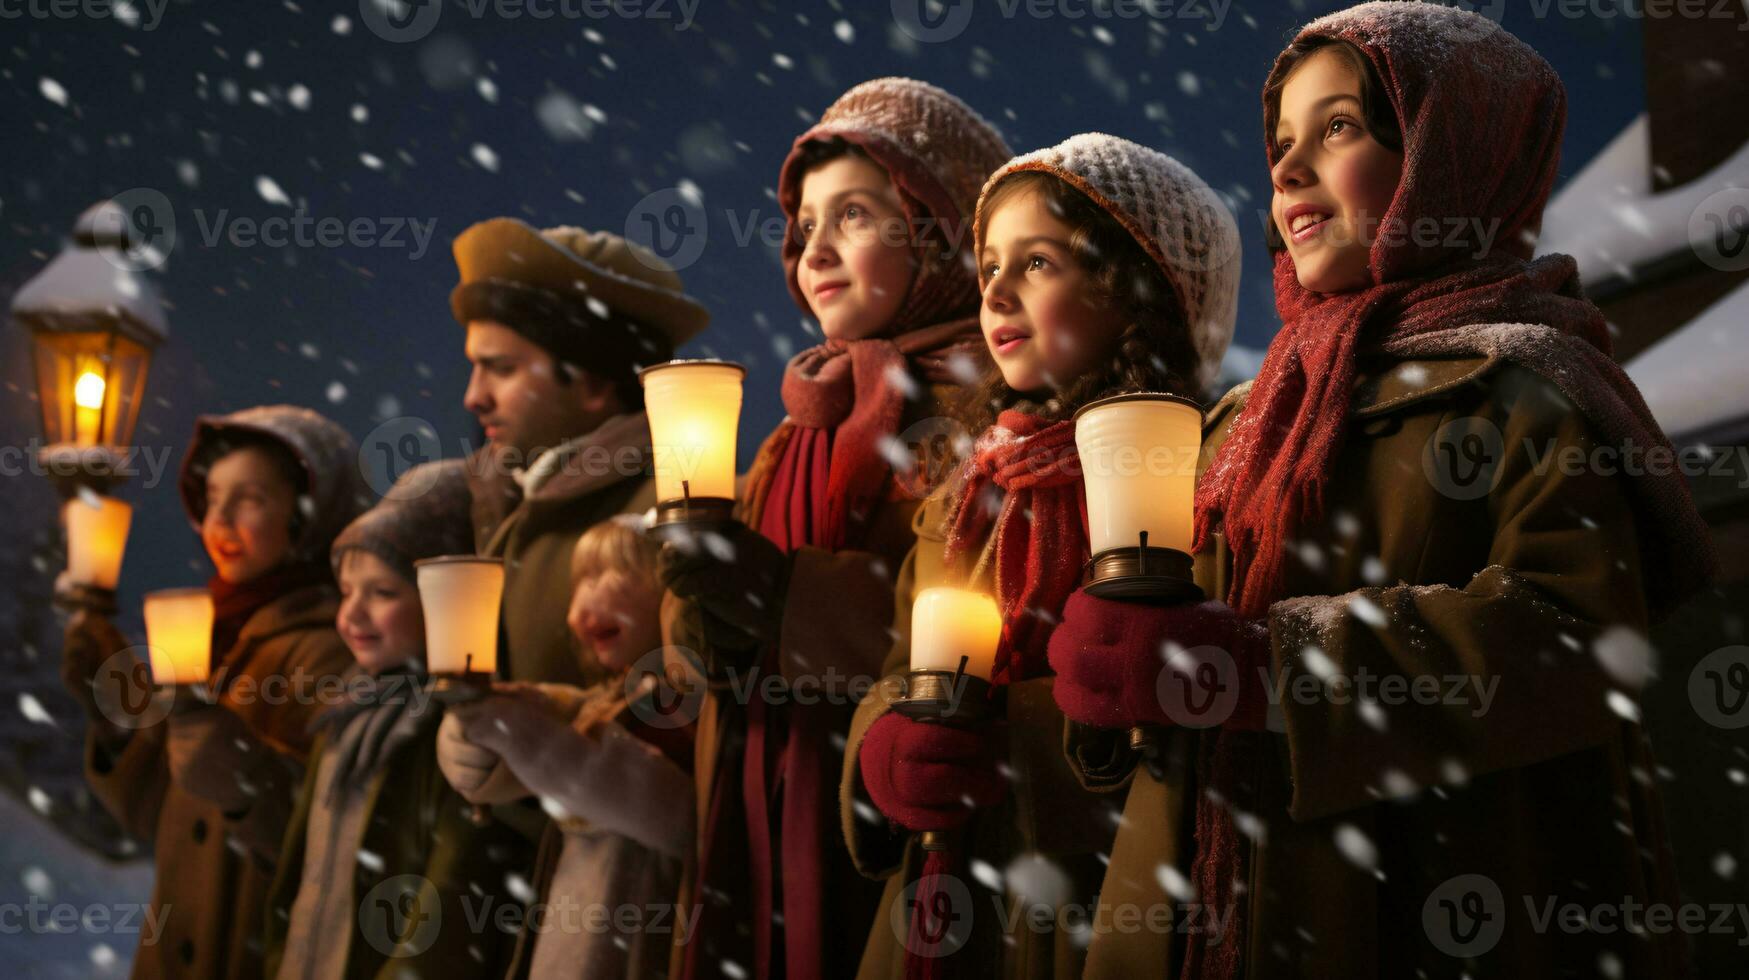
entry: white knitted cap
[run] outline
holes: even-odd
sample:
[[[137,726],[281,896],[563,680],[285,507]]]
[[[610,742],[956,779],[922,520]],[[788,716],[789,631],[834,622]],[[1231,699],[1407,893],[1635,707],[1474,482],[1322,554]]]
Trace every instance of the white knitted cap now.
[[[1231,212],[1207,184],[1187,167],[1162,152],[1111,135],[1084,132],[1059,144],[1021,155],[999,168],[985,183],[977,207],[974,238],[981,250],[986,219],[985,205],[997,183],[1018,171],[1043,171],[1066,181],[1117,219],[1161,269],[1180,300],[1199,362],[1194,379],[1201,390],[1213,384],[1234,331],[1241,256],[1239,232]]]

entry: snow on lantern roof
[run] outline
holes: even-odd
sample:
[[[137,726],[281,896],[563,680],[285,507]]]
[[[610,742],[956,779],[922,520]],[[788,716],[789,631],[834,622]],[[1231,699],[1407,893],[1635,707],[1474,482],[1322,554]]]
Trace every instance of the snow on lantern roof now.
[[[1690,258],[1690,222],[1704,200],[1726,187],[1749,187],[1749,141],[1709,172],[1683,185],[1655,194],[1652,189],[1649,117],[1641,113],[1556,194],[1545,210],[1538,254],[1563,253],[1575,256],[1585,286],[1595,294],[1602,283],[1630,283],[1644,275],[1648,269],[1673,259]]]
[[[12,316],[36,330],[89,329],[96,322],[113,321],[140,342],[154,347],[168,338],[168,324],[159,291],[150,280],[105,256],[104,250],[116,247],[107,228],[120,227],[120,211],[114,203],[105,200],[81,215],[73,240],[46,267],[17,291],[11,303]]]
[[[1749,384],[1744,384],[1742,352],[1749,349],[1749,282],[1734,289],[1703,312],[1629,361],[1624,369],[1640,389],[1659,424],[1677,444],[1710,434],[1749,427]]]

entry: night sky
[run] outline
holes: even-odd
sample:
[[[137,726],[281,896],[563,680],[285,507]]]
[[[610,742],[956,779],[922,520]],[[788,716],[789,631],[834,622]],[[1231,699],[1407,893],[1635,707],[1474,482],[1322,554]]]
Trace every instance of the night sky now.
[[[775,245],[746,230],[782,218],[772,194],[778,167],[794,137],[850,84],[887,74],[913,75],[950,89],[995,123],[1018,152],[1098,129],[1163,149],[1200,172],[1235,208],[1246,247],[1237,343],[1261,349],[1276,329],[1259,215],[1269,195],[1260,139],[1259,87],[1270,62],[1297,25],[1340,4],[1234,2],[1216,22],[1208,5],[1164,4],[1176,15],[1149,20],[1064,16],[1095,5],[1067,0],[1039,19],[1028,4],[978,4],[962,33],[946,43],[917,43],[895,24],[895,2],[770,4],[701,0],[687,29],[672,1],[639,17],[591,17],[581,0],[538,0],[518,18],[448,2],[433,33],[417,43],[390,43],[367,28],[358,3],[233,2],[142,4],[134,27],[110,18],[31,17],[50,0],[0,1],[0,157],[0,297],[5,300],[59,250],[81,209],[135,187],[160,190],[175,208],[178,242],[153,277],[168,301],[172,340],[156,357],[136,442],[159,455],[170,449],[171,474],[156,487],[139,477],[120,492],[138,508],[121,587],[124,626],[135,627],[141,591],[203,582],[210,571],[175,497],[173,474],[196,415],[278,401],[315,406],[362,438],[392,416],[427,420],[450,457],[480,442],[460,402],[468,369],[446,299],[456,277],[449,244],[471,222],[498,215],[648,236],[640,200],[677,187],[700,203],[707,233],[699,257],[681,271],[690,290],[714,311],[715,325],[683,353],[734,358],[750,367],[741,446],[742,463],[781,416],[776,383],[785,358],[817,336],[786,295]],[[1644,107],[1638,25],[1629,19],[1534,17],[1514,0],[1502,23],[1548,57],[1570,87],[1563,173],[1572,174]],[[422,256],[405,229],[402,246],[237,246],[204,234],[216,222],[291,217],[300,207],[312,218],[370,219],[382,233],[407,220],[434,230]],[[0,331],[0,446],[21,446],[39,433],[26,334],[11,324]],[[2,480],[14,547],[52,524],[55,496],[44,478],[9,472]],[[54,567],[33,567],[7,547],[15,588],[47,598]]]

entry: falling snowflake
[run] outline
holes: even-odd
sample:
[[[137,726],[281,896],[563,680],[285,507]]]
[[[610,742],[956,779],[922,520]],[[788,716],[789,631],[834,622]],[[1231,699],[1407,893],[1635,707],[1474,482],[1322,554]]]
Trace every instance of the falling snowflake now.
[[[277,182],[267,175],[259,175],[256,179],[255,187],[258,194],[266,203],[291,206],[292,202]]]
[[[496,173],[499,169],[499,160],[497,155],[490,147],[483,143],[474,143],[471,149],[472,157],[481,167],[489,172]]]
[[[39,81],[39,91],[46,98],[57,105],[65,107],[68,103],[69,99],[68,93],[58,81],[45,76]]]

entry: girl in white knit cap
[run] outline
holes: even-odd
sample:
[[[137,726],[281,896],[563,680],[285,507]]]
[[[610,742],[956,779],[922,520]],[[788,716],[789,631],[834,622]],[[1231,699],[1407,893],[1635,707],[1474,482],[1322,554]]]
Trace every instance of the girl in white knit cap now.
[[[1072,417],[1078,408],[1100,397],[1142,390],[1196,395],[1212,380],[1233,329],[1239,255],[1237,227],[1226,207],[1194,173],[1164,154],[1105,134],[1084,134],[1009,162],[987,181],[977,208],[975,243],[982,294],[980,328],[996,364],[967,413],[978,432],[975,452],[943,490],[928,499],[914,526],[919,539],[901,570],[897,591],[897,638],[884,669],[889,678],[860,706],[850,731],[842,798],[846,837],[863,872],[890,880],[860,968],[863,978],[910,975],[1078,976],[1088,932],[1056,914],[1060,908],[1092,909],[1116,823],[1111,805],[1078,782],[1063,753],[1064,719],[1053,700],[1045,646],[1089,554]],[[910,608],[925,587],[968,585],[994,594],[1004,625],[992,680],[1001,697],[994,724],[964,728],[922,723],[888,709],[910,657]],[[958,844],[924,854],[912,832],[952,833]],[[1051,906],[1047,929],[1037,929],[1036,904]]]

